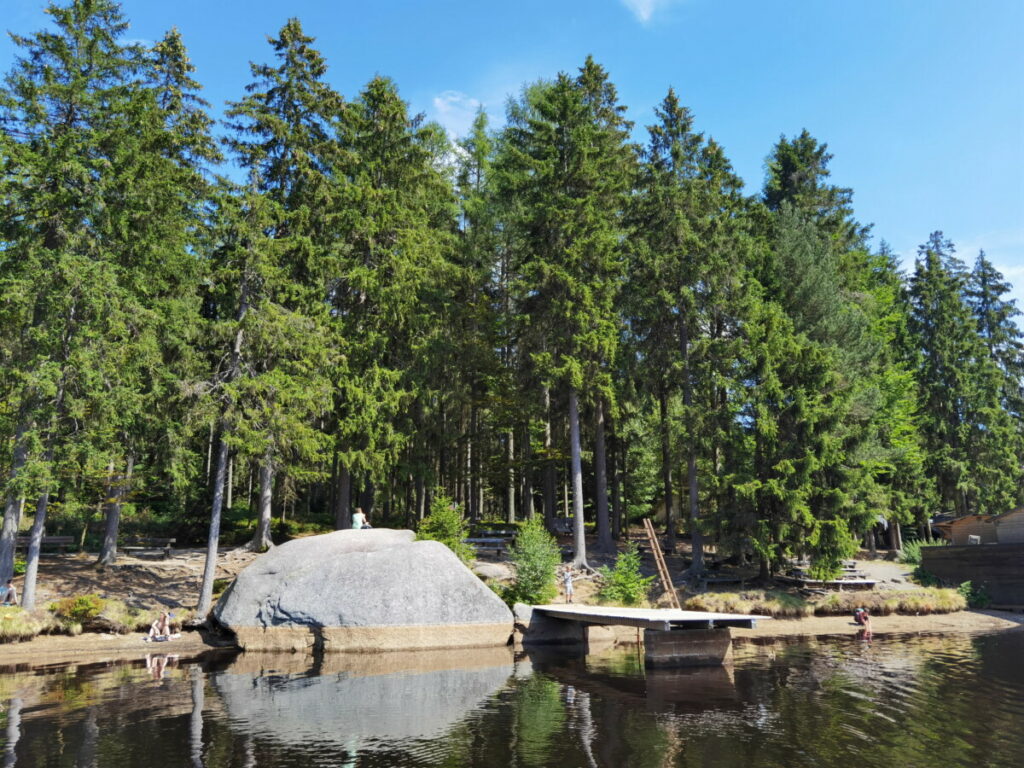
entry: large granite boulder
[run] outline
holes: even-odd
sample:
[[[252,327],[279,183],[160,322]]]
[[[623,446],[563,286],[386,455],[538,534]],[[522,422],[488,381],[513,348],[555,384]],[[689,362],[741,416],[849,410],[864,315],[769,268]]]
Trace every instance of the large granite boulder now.
[[[415,541],[411,530],[347,530],[295,540],[272,549],[244,569],[214,608],[214,618],[233,632],[244,649],[275,650],[376,651],[406,649],[470,647],[506,644],[512,632],[513,619],[509,608],[444,545],[431,541]]]

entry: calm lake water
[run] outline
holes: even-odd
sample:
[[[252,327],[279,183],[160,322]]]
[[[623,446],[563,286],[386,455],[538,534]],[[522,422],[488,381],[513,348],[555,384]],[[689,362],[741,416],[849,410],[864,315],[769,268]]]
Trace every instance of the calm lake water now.
[[[280,768],[326,766],[369,768],[420,766],[491,768],[496,766],[653,768],[662,766],[818,768],[1024,766],[1024,632],[988,636],[828,641],[768,646],[739,646],[733,667],[681,672],[645,672],[634,648],[574,659],[556,655],[515,658],[505,648],[476,652],[377,655],[316,660],[295,656],[242,656],[197,664],[154,655],[147,664],[87,665],[57,669],[0,668],[0,766],[8,767],[180,766]]]

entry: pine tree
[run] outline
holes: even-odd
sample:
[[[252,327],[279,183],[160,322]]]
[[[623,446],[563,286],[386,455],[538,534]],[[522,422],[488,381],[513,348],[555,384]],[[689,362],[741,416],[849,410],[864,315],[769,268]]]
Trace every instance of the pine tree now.
[[[282,468],[301,475],[322,453],[326,439],[316,422],[327,410],[332,390],[329,374],[332,352],[327,299],[338,268],[341,245],[336,232],[340,193],[334,172],[339,153],[331,131],[341,109],[341,99],[323,80],[327,66],[296,19],[290,19],[271,42],[278,66],[253,64],[249,96],[231,106],[227,113],[233,133],[226,142],[239,165],[250,174],[246,189],[223,192],[218,212],[219,242],[213,257],[218,336],[231,350],[220,373],[222,409],[207,557],[197,614],[203,616],[209,610],[216,562],[223,491],[229,447],[258,461],[261,467],[260,516],[252,547],[262,550],[269,546],[269,483]]]
[[[629,124],[603,69],[588,58],[577,79],[561,73],[554,82],[529,90],[521,104],[512,106],[503,140],[502,195],[519,201],[518,215],[513,224],[521,234],[524,253],[517,271],[521,281],[519,310],[526,324],[522,338],[543,380],[562,387],[567,392],[575,525],[574,542],[576,566],[586,565],[583,519],[582,464],[579,417],[581,393],[594,401],[611,396],[609,367],[615,354],[619,331],[614,305],[622,274],[621,218],[632,172],[632,149],[627,143]],[[612,546],[604,487],[598,487],[598,535],[601,548]]]

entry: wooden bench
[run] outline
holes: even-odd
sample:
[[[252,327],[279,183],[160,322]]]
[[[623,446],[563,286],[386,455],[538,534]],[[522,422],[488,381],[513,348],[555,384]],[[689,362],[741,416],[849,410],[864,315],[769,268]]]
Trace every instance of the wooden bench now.
[[[176,538],[138,538],[125,545],[118,548],[126,554],[157,550],[162,550],[163,554],[163,559],[170,559],[172,546],[176,543]]]
[[[509,540],[504,538],[473,537],[464,539],[463,542],[474,546],[477,552],[491,551],[496,555],[504,554],[507,550],[509,545]]]
[[[58,548],[61,552],[66,552],[68,547],[77,544],[76,538],[72,536],[43,536],[41,540],[41,548],[51,547]],[[18,536],[16,539],[16,549],[27,549],[29,543],[30,537],[26,536]]]

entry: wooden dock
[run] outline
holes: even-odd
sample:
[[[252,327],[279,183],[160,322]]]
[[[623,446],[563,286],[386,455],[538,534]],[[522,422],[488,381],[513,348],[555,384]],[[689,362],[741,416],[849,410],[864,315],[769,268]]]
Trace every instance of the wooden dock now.
[[[657,631],[702,630],[734,627],[753,628],[757,620],[771,620],[768,616],[717,613],[671,609],[648,609],[567,604],[533,606],[533,610],[551,618],[600,625],[629,626]]]
[[[564,643],[573,642],[586,645],[590,625],[629,626],[644,630],[643,640],[645,665],[652,667],[686,667],[728,664],[732,657],[731,627],[752,628],[758,620],[772,617],[666,609],[648,609],[564,604],[532,606],[530,625],[523,644],[529,644],[534,631],[543,636],[535,638],[537,643]]]

